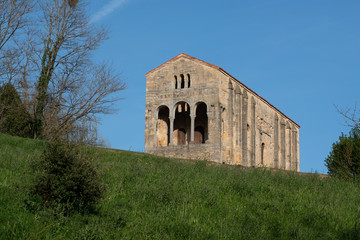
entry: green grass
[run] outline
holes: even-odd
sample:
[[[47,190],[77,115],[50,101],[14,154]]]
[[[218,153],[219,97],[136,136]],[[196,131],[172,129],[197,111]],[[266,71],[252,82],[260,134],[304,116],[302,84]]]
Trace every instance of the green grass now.
[[[19,138],[0,134],[0,239],[360,239],[360,185],[329,178],[320,179],[317,175],[299,176],[293,173],[279,171],[275,172],[263,169],[244,169],[237,167],[222,165],[216,166],[203,161],[182,161],[133,152],[98,149],[88,149],[90,155],[97,155],[97,163],[108,187],[104,198],[96,207],[94,213],[87,215],[75,214],[69,217],[55,217],[48,211],[41,211],[33,213],[27,209],[27,188],[31,181],[30,162],[39,157],[44,146],[43,142]]]

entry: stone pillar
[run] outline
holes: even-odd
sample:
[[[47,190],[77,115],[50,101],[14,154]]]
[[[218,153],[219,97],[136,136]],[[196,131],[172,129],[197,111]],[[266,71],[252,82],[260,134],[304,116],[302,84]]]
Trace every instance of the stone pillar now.
[[[293,162],[294,162],[293,166],[293,170],[295,171],[299,171],[298,166],[298,151],[297,132],[295,127],[293,127],[293,139],[294,151]]]
[[[235,90],[235,115],[235,132],[236,132],[234,144],[235,153],[234,160],[236,160],[236,164],[242,164],[241,159],[241,152],[242,147],[241,142],[241,127],[242,129],[241,120],[241,107],[242,99],[241,92],[238,86],[237,86]]]
[[[238,103],[239,94],[238,93],[237,88],[235,88],[234,93],[234,104],[233,102],[234,109],[234,113],[233,119],[234,117],[234,134],[233,138],[234,142],[234,150],[236,150],[236,146],[238,145],[238,138],[239,134],[238,129],[239,129],[238,120],[238,115],[239,115],[238,111],[239,107],[237,103]]]
[[[170,123],[170,138],[169,145],[173,145],[174,142],[173,137],[174,133],[173,135],[174,129],[174,117],[169,117]]]
[[[252,110],[251,121],[251,166],[255,166],[256,164],[255,160],[255,155],[256,149],[255,151],[256,132],[255,112],[255,108],[256,104],[255,99],[256,98],[252,97],[251,106]]]
[[[259,137],[258,136],[259,143],[258,141],[259,145],[257,146],[259,146],[257,150],[258,154],[258,159],[259,159],[258,161],[260,165],[260,166],[264,166],[264,156],[263,152],[264,153],[262,144],[263,142],[263,133],[264,133],[263,129],[259,128],[261,129],[257,129],[259,130],[259,135],[258,133]]]
[[[279,131],[278,123],[279,125],[279,119],[277,115],[278,114],[275,114],[274,129],[274,168],[280,168],[279,163]]]
[[[207,120],[208,118],[207,127],[208,125],[207,132],[207,136],[205,136],[205,140],[206,139],[208,140],[204,142],[207,143],[214,141],[213,140],[213,135],[211,133],[213,132],[209,130],[211,129],[212,131],[214,119],[213,115],[214,113],[209,110],[210,105],[207,109]]]
[[[237,117],[238,128],[237,130],[239,135],[238,136],[238,147],[241,148],[242,139],[241,135],[242,137],[242,95],[241,90],[239,90],[238,95],[238,103],[237,101],[238,109],[238,119]]]
[[[285,139],[286,139],[285,134],[285,122],[282,118],[281,123],[281,164],[280,168],[282,169],[286,169],[286,163],[285,146],[285,142],[286,144]]]
[[[242,162],[243,166],[249,166],[248,162],[247,153],[247,128],[248,110],[248,97],[247,92],[244,88],[244,91],[242,99],[242,141]]]
[[[191,126],[190,130],[191,128],[190,132],[191,130],[190,137],[190,143],[194,143],[194,135],[195,123],[195,119],[196,115],[192,114],[190,116],[191,122]]]
[[[233,88],[232,83],[230,78],[229,80],[228,89],[229,93],[228,104],[228,113],[227,117],[228,125],[228,138],[229,136],[228,143],[228,148],[230,160],[230,164],[233,164],[233,129],[234,131],[233,126]]]
[[[224,107],[219,101],[218,104],[218,116],[219,122],[218,120],[219,128],[219,133],[220,151],[220,163],[224,163],[225,159],[224,154],[224,142],[223,135],[224,131],[223,120],[224,122],[223,116],[223,112],[225,111]]]
[[[288,125],[288,132],[289,130],[288,139],[288,149],[289,153],[288,162],[288,168],[286,169],[291,170],[292,170],[292,130],[290,125]]]
[[[296,160],[295,145],[295,127],[293,124],[291,134],[292,143],[292,147],[291,151],[292,153],[292,157],[291,170],[296,171],[296,162],[295,158]]]

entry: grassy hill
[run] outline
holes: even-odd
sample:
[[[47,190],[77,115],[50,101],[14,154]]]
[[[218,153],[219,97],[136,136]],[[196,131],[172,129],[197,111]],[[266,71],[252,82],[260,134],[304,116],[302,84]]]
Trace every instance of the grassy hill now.
[[[31,161],[39,157],[44,146],[43,142],[4,135],[0,135],[0,239],[360,239],[360,185],[327,178],[320,178],[315,174],[302,176],[292,173],[280,171],[274,172],[262,169],[247,169],[231,166],[209,164],[203,161],[180,161],[140,153],[92,148],[88,150],[90,155],[96,155],[98,164],[108,188],[104,199],[97,205],[95,213],[88,215],[75,214],[69,217],[55,217],[48,212],[41,211],[34,214],[27,210],[27,188],[32,178],[29,167]]]

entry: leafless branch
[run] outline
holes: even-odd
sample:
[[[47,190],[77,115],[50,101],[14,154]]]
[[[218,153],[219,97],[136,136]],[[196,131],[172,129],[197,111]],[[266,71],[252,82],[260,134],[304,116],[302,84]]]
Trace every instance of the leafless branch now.
[[[16,32],[25,27],[27,23],[27,16],[31,11],[34,5],[33,1],[29,0],[2,0],[0,3],[0,51],[4,47],[7,42],[14,36]]]
[[[353,108],[341,108],[336,105],[334,105],[335,108],[338,113],[345,118],[345,122],[346,126],[353,127],[358,127],[360,124],[360,113],[357,107],[357,106],[356,102]]]

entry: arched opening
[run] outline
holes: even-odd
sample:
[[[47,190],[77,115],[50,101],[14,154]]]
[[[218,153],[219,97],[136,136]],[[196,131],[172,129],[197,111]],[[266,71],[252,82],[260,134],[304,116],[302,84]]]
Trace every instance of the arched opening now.
[[[262,143],[261,148],[261,165],[264,165],[264,155],[265,147],[265,143]]]
[[[184,88],[185,86],[185,82],[184,75],[182,74],[180,75],[181,79],[181,88]]]
[[[174,131],[173,138],[174,145],[184,145],[190,142],[190,130],[191,126],[190,111],[190,105],[185,102],[180,102],[175,105],[175,110]]]
[[[157,146],[168,146],[170,138],[169,135],[170,135],[169,128],[170,124],[169,115],[169,108],[166,106],[160,106],[158,110],[158,117],[156,127],[156,132]]]
[[[187,74],[188,80],[188,88],[190,88],[191,83],[190,80],[191,82],[190,78],[190,74]]]
[[[201,126],[197,126],[195,129],[194,136],[194,140],[195,144],[200,144],[205,143],[205,135],[204,137],[205,132],[203,127]]]
[[[177,75],[176,77],[176,75],[174,76],[175,80],[175,89],[179,88],[178,87]]]
[[[208,139],[208,123],[207,110],[207,106],[205,103],[201,102],[197,104],[196,111],[195,125],[194,138],[195,143],[200,144],[205,143]]]
[[[182,128],[180,129],[178,129],[177,136],[177,145],[185,145],[186,143],[186,130]]]

